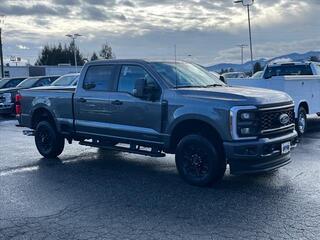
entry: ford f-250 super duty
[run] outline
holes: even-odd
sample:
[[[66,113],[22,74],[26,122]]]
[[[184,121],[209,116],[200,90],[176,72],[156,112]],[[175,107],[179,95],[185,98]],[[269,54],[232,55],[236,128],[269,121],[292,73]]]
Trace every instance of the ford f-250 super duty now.
[[[77,141],[83,145],[159,157],[169,153],[175,154],[177,170],[184,180],[192,184],[200,186],[208,185],[217,181],[223,177],[228,163],[232,174],[254,173],[274,170],[290,162],[290,150],[294,146],[297,135],[294,123],[294,106],[292,100],[287,94],[277,91],[228,86],[199,66],[184,62],[175,62],[132,60],[105,60],[87,63],[82,70],[77,87],[44,87],[20,91],[16,98],[17,114],[20,124],[31,129],[25,131],[25,135],[34,135],[37,149],[45,158],[53,158],[61,154],[64,148],[65,139],[70,143]]]

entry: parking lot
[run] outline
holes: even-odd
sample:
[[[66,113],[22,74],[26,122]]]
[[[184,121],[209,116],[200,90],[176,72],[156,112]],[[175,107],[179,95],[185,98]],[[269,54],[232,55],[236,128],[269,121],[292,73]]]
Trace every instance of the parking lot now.
[[[180,179],[176,171],[173,156],[157,159],[130,154],[105,152],[75,144],[67,146],[60,159],[50,160],[43,160],[35,148],[32,137],[22,136],[22,129],[15,127],[16,121],[12,119],[0,119],[0,239],[215,239],[317,239],[320,235],[320,190],[320,121],[313,118],[309,124],[313,125],[292,154],[292,163],[273,173],[261,175],[232,176],[227,173],[223,181],[211,188],[201,188],[188,185]]]

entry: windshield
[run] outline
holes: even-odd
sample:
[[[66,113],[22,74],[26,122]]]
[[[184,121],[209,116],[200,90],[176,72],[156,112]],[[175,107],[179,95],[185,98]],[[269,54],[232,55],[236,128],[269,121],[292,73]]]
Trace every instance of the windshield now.
[[[218,85],[224,86],[225,84],[212,74],[211,74],[202,68],[196,65],[190,63],[182,62],[176,62],[178,63],[170,62],[153,62],[151,64],[158,73],[168,82],[174,86],[179,87],[206,87]]]
[[[18,83],[17,87],[26,88],[32,87],[34,83],[35,84],[38,80],[40,78],[28,78],[26,79],[19,84]]]
[[[51,85],[54,86],[70,86],[77,77],[77,75],[66,75],[68,76],[63,76],[54,81]]]

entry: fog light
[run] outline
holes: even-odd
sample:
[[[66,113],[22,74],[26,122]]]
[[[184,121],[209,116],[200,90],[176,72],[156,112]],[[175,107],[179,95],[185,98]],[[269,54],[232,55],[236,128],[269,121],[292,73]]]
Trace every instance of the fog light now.
[[[251,130],[250,128],[241,128],[241,134],[246,135],[250,134]]]

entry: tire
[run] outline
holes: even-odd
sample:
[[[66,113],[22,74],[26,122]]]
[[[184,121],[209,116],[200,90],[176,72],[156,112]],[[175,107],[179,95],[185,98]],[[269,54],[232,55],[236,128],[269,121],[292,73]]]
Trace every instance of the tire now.
[[[37,125],[35,133],[35,143],[38,150],[41,155],[46,158],[55,158],[61,154],[63,152],[65,141],[64,139],[50,123],[46,121],[42,121]]]
[[[188,183],[192,185],[199,186],[208,186],[213,184],[222,179],[224,175],[226,168],[226,161],[223,156],[219,151],[218,145],[213,143],[206,138],[200,135],[192,134],[193,135],[188,135],[182,138],[177,147],[175,156],[177,169],[181,177]]]
[[[299,137],[301,137],[305,132],[307,128],[307,113],[304,107],[299,107],[298,112],[298,118],[296,120],[296,130],[298,134]]]

